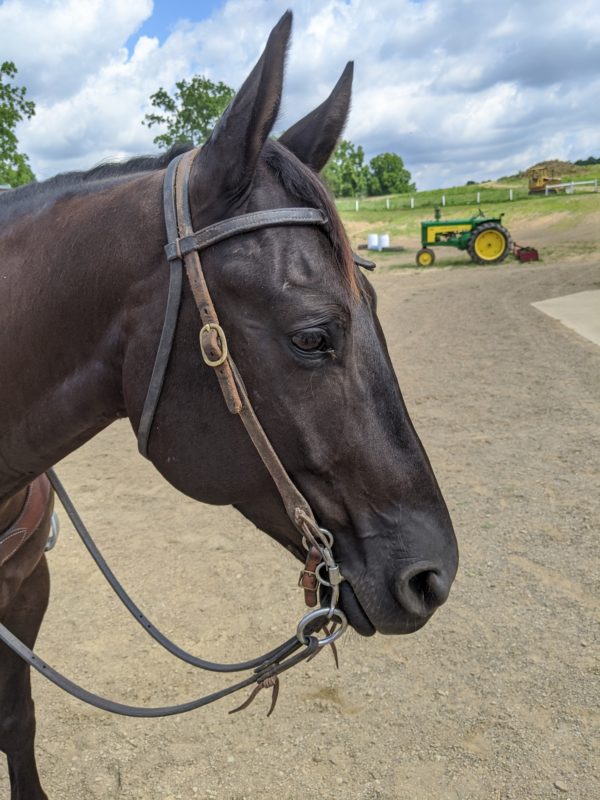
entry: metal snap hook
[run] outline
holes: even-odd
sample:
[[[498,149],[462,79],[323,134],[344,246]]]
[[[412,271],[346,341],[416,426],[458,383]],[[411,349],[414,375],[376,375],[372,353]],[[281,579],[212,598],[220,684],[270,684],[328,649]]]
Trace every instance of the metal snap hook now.
[[[325,543],[326,547],[330,550],[333,548],[334,538],[332,533],[327,529],[320,527],[318,529],[321,536]]]
[[[321,551],[325,550],[332,551],[334,540],[333,534],[329,530],[319,527],[315,530],[318,531],[318,537],[313,534],[312,537]],[[302,537],[302,546],[308,551],[310,548],[310,544],[305,534]]]

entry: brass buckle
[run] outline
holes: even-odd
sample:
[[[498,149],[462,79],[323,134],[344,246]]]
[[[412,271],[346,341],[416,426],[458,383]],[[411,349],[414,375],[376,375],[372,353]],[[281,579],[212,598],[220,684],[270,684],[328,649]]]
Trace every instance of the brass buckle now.
[[[312,590],[312,587],[305,586],[304,581],[305,577],[310,578],[315,581],[315,590],[317,586],[317,573],[314,571],[303,569],[300,573],[298,581],[298,587],[301,588]]]
[[[199,343],[202,356],[204,361],[208,366],[217,367],[223,364],[228,357],[228,348],[225,334],[221,326],[215,323],[206,323],[201,329],[199,335]],[[217,360],[211,360],[204,349],[203,338],[203,334],[207,334],[211,332],[213,329],[217,334],[222,351],[222,355]]]

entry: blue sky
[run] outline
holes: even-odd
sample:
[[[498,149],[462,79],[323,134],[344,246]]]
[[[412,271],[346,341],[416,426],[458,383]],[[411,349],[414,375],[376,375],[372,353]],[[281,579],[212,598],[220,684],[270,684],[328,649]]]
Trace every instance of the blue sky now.
[[[325,99],[349,59],[355,61],[353,108],[344,136],[364,148],[367,158],[382,152],[399,153],[420,189],[454,185],[512,174],[546,158],[574,159],[600,154],[600,2],[594,0],[419,0],[182,0],[3,0],[0,4],[0,57],[17,63],[18,78],[36,104],[36,116],[18,127],[19,140],[40,180],[61,171],[88,168],[102,160],[155,151],[153,139],[158,131],[142,125],[151,95],[161,86],[170,91],[177,81],[200,73],[238,89],[259,56],[271,28],[288,6],[295,14],[281,114],[275,132],[282,131]]]
[[[154,0],[152,14],[130,38],[127,43],[128,47],[132,48],[140,36],[156,37],[162,44],[180,19],[200,21],[209,17],[224,4],[221,0],[202,0],[202,2],[194,2],[194,0]]]

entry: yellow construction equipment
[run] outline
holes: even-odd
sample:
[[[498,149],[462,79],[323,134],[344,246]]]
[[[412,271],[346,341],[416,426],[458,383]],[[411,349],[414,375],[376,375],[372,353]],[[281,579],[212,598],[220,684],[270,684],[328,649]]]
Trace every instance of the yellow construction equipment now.
[[[544,194],[548,184],[553,184],[560,180],[561,177],[543,167],[529,169],[528,172],[529,179],[528,184],[529,194]],[[549,190],[549,193],[556,194],[559,190],[556,188]]]

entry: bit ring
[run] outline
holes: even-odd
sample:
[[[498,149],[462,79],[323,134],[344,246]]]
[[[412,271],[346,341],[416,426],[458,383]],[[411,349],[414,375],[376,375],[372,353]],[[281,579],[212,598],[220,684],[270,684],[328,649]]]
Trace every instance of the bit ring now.
[[[317,638],[319,648],[335,642],[344,632],[348,626],[348,622],[346,616],[340,609],[336,608],[332,609],[328,608],[318,608],[308,613],[302,618],[298,624],[296,634],[297,638],[302,645],[308,645],[310,636]],[[320,618],[328,621],[337,619],[340,626],[330,634],[319,639],[314,633],[309,635],[305,634],[305,629],[308,624]]]

